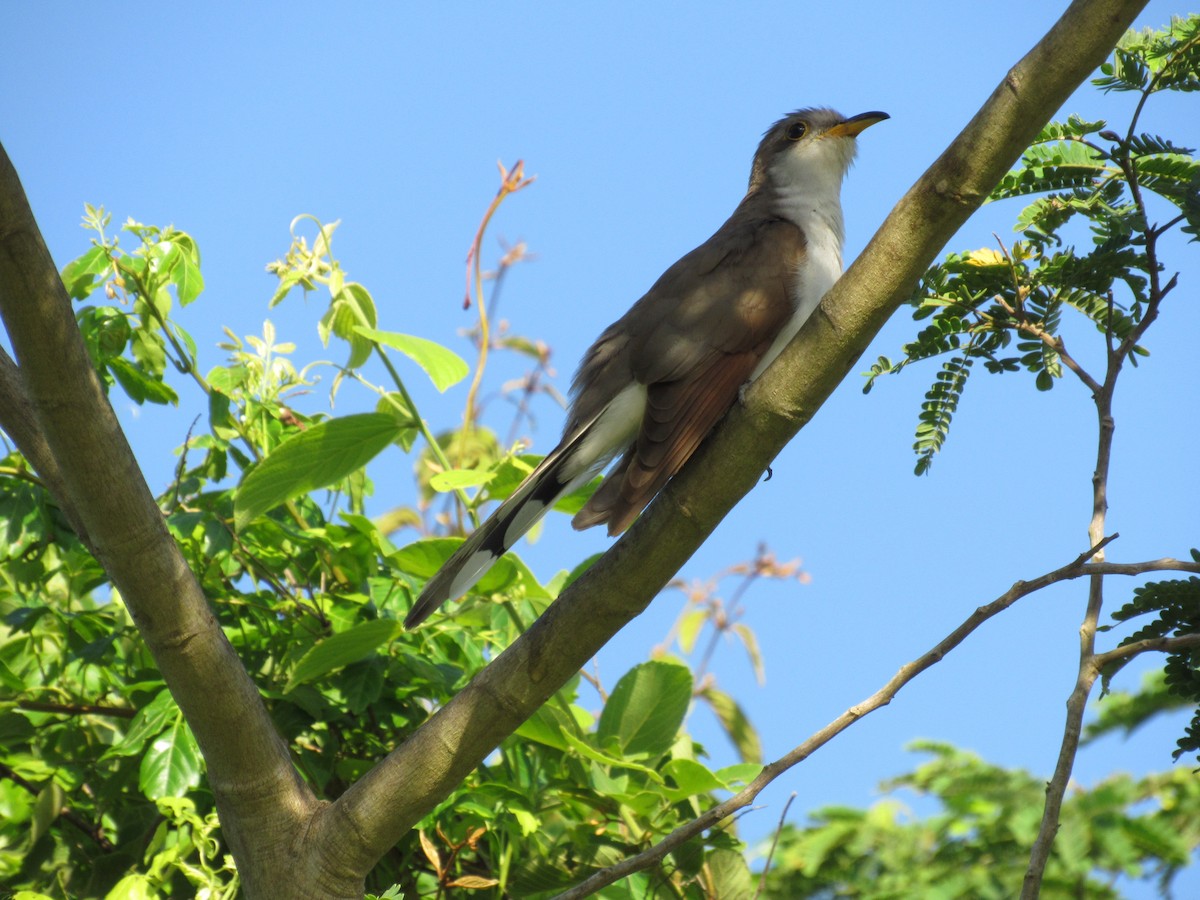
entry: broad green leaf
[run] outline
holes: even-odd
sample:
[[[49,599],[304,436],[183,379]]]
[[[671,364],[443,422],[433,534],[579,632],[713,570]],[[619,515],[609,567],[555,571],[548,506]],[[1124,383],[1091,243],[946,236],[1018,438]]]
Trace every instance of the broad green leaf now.
[[[694,647],[696,638],[708,618],[708,612],[702,608],[695,608],[687,612],[680,618],[678,627],[677,638],[680,648],[684,654],[690,654]]]
[[[33,847],[43,835],[47,833],[58,817],[64,806],[66,797],[64,789],[52,778],[37,794],[30,826],[30,835],[29,846]]]
[[[536,818],[530,811],[514,806],[509,806],[508,811],[517,818],[522,835],[526,837],[537,832],[541,826]]]
[[[744,763],[739,763],[719,769],[715,774],[722,782],[724,787],[731,789],[744,786],[754,780],[762,771],[762,764]]]
[[[151,800],[169,796],[179,796],[198,784],[203,770],[203,761],[192,733],[180,713],[168,728],[152,741],[142,760],[139,772],[139,785],[144,794]]]
[[[584,740],[569,732],[562,732],[563,737],[571,748],[581,756],[599,764],[603,767],[617,767],[631,770],[642,774],[649,778],[657,784],[663,784],[662,776],[654,769],[640,763],[603,752]]]
[[[331,671],[370,657],[383,644],[389,641],[402,632],[401,623],[390,619],[378,619],[364,622],[346,631],[335,634],[322,640],[305,653],[294,670],[285,688],[285,694],[299,685],[313,680]]]
[[[361,714],[378,701],[381,695],[384,682],[384,661],[377,657],[349,666],[338,679],[337,684],[342,693],[349,711],[354,714]]]
[[[11,692],[16,693],[24,690],[26,686],[25,682],[14,673],[10,667],[0,658],[0,684]]]
[[[83,299],[90,295],[100,283],[99,275],[107,270],[109,266],[107,251],[103,246],[97,246],[65,266],[62,272],[62,280],[70,296],[75,299]]]
[[[399,393],[392,393],[380,398],[375,407],[375,412],[391,414],[397,422],[399,430],[394,442],[406,452],[411,449],[420,433],[419,424],[414,418],[408,407],[404,404]]]
[[[157,900],[158,894],[147,876],[140,874],[131,874],[122,878],[105,896],[105,900]],[[16,899],[20,898],[19,892]]]
[[[671,760],[662,768],[662,774],[675,782],[675,788],[668,788],[668,794],[674,802],[699,794],[707,793],[724,787],[723,783],[705,766],[693,760],[681,758]]]
[[[432,341],[410,335],[381,331],[361,326],[354,327],[356,332],[366,338],[397,350],[409,357],[425,371],[438,390],[442,392],[463,379],[469,371],[469,365],[454,352]]]
[[[430,478],[429,483],[434,490],[440,492],[447,492],[488,483],[495,477],[495,473],[471,469],[452,469],[435,474]]]
[[[354,314],[354,323],[367,328],[374,328],[378,320],[377,307],[370,292],[362,285],[356,282],[349,282],[336,292],[335,298],[345,303]],[[350,325],[345,336],[350,337],[349,332],[354,330],[354,325]]]
[[[563,751],[567,750],[569,745],[563,733],[567,731],[572,731],[572,727],[565,713],[552,704],[545,704],[540,708],[516,730],[515,734],[522,739],[536,742]]]
[[[154,403],[178,405],[178,395],[169,385],[162,381],[149,376],[139,368],[122,357],[112,357],[107,362],[108,368],[131,399],[140,405],[147,401]]]
[[[601,746],[608,746],[610,740],[614,739],[623,754],[664,754],[671,746],[686,714],[692,695],[692,673],[685,666],[662,661],[652,661],[636,666],[620,679],[604,707],[599,720],[597,736]]]
[[[334,284],[329,285],[333,296],[329,309],[322,318],[320,331],[323,342],[327,342],[331,333],[348,342],[351,348],[350,358],[346,364],[347,368],[360,368],[369,358],[374,344],[356,330],[360,327],[373,328],[377,323],[377,311],[373,298],[364,286],[351,282],[339,287]]]
[[[360,469],[391,443],[400,429],[396,421],[390,414],[364,413],[333,419],[316,424],[284,441],[267,457],[245,475],[238,489],[235,504],[235,526],[239,531],[260,515],[282,503],[331,484]]]
[[[388,557],[389,563],[401,571],[419,578],[428,579],[436,573],[462,542],[462,538],[433,538],[419,540],[399,549]]]
[[[107,750],[103,757],[136,755],[141,752],[148,741],[166,728],[168,724],[178,717],[179,710],[169,690],[163,687],[150,702],[141,707],[134,716],[127,731],[119,742]]]
[[[181,306],[186,306],[196,299],[203,290],[204,286],[204,280],[199,267],[187,253],[181,253],[171,272],[171,281],[175,286]]]
[[[707,861],[711,879],[713,897],[723,900],[750,900],[754,895],[754,882],[744,856],[735,850],[723,849],[716,849],[709,853]]]
[[[740,706],[732,696],[709,685],[701,692],[701,696],[708,702],[722,727],[738,751],[740,757],[744,762],[757,765],[762,763],[762,750],[759,736]]]

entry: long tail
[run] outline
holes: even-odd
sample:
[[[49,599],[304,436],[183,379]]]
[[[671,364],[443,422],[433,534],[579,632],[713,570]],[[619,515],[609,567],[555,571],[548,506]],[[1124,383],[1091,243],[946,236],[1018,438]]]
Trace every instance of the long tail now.
[[[406,630],[414,628],[446,602],[460,597],[479,581],[495,563],[562,497],[592,477],[595,466],[580,462],[575,451],[588,430],[582,429],[554,449],[535,469],[508,499],[504,501],[482,525],[469,536],[425,586],[404,622]]]

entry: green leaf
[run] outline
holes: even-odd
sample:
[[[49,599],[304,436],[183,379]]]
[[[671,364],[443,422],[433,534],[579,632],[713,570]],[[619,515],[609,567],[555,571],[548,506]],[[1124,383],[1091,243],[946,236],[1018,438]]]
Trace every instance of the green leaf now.
[[[379,656],[360,663],[350,665],[338,680],[338,685],[345,699],[347,709],[353,714],[362,714],[379,700],[385,680],[384,661]]]
[[[102,281],[97,277],[108,269],[109,261],[106,248],[98,245],[75,260],[67,264],[62,271],[62,280],[70,296],[74,299],[80,300],[90,295]]]
[[[437,389],[442,392],[463,379],[469,371],[469,365],[454,352],[432,341],[409,335],[392,332],[385,332],[357,325],[354,331],[366,338],[394,349],[408,356],[426,372]]]
[[[399,549],[388,557],[389,563],[401,571],[419,578],[428,579],[436,573],[463,541],[459,538],[434,538],[419,540]]]
[[[562,736],[571,749],[583,757],[606,767],[617,767],[631,770],[642,774],[657,784],[663,784],[662,776],[654,769],[645,765],[601,751],[586,741],[569,732],[562,732]]]
[[[733,630],[742,641],[752,666],[757,681],[760,686],[765,684],[765,669],[762,656],[755,633],[751,628],[743,623],[734,623]]]
[[[762,761],[762,750],[760,738],[741,707],[732,696],[711,686],[704,688],[700,695],[709,704],[725,732],[736,748],[740,757],[744,762],[759,765]]]
[[[140,405],[147,401],[159,404],[178,405],[178,395],[169,385],[162,381],[149,376],[140,368],[121,357],[112,357],[107,362],[107,366],[130,398]]]
[[[158,893],[147,876],[140,874],[130,874],[122,878],[105,896],[105,900],[157,900]],[[20,891],[14,900],[21,900]]]
[[[328,313],[322,317],[323,339],[327,339],[329,330],[350,344],[351,355],[346,368],[359,368],[369,359],[373,346],[370,340],[358,332],[359,327],[373,329],[377,322],[377,311],[375,303],[369,291],[360,284],[351,281],[335,291]]]
[[[437,492],[449,492],[464,488],[486,484],[495,477],[495,472],[487,472],[475,469],[454,469],[437,473],[430,478],[429,485]]]
[[[15,694],[23,691],[26,687],[26,682],[16,674],[3,659],[0,659],[0,684]]]
[[[138,709],[122,739],[105,753],[103,758],[135,755],[141,752],[148,741],[163,731],[167,725],[178,717],[179,710],[170,692],[164,686],[155,696],[153,700]]]
[[[724,787],[723,783],[705,766],[693,760],[682,758],[670,760],[662,769],[662,774],[675,782],[675,787],[668,789],[669,796],[676,802],[696,795],[710,792]]]
[[[235,526],[239,531],[260,515],[280,504],[336,482],[361,468],[393,442],[399,429],[396,419],[388,414],[363,413],[321,422],[289,438],[243,477],[235,501]]]
[[[515,735],[525,740],[533,741],[565,752],[570,747],[563,733],[571,733],[572,727],[566,714],[560,709],[551,704],[546,704],[541,707],[515,731]]]
[[[709,854],[707,861],[712,883],[712,896],[721,900],[751,900],[754,894],[753,878],[743,855],[733,850],[725,849],[716,849]]]
[[[199,267],[186,253],[181,253],[171,271],[171,281],[175,286],[181,306],[186,306],[197,298],[204,288],[204,280]]]
[[[401,623],[391,619],[378,619],[364,622],[346,631],[335,634],[317,643],[299,661],[284,689],[285,693],[292,691],[297,686],[313,680],[331,671],[362,660],[374,654],[377,648],[402,633]]]
[[[139,774],[139,785],[144,794],[152,800],[162,797],[179,796],[198,784],[203,770],[203,762],[197,744],[181,714],[176,716],[172,724],[153,741],[142,759]]]
[[[688,667],[664,661],[652,661],[636,666],[621,678],[605,705],[599,720],[597,736],[601,746],[607,746],[614,738],[622,753],[658,755],[666,752],[672,744],[686,714],[692,695],[692,675]]]
[[[680,648],[684,654],[690,654],[694,648],[696,639],[704,625],[708,620],[708,610],[701,608],[695,608],[684,613],[680,618],[678,625],[677,638]]]
[[[748,763],[740,763],[722,768],[715,773],[727,789],[731,789],[744,786],[754,780],[762,771],[762,764]]]
[[[30,834],[29,847],[33,847],[42,836],[48,832],[50,828],[57,819],[64,806],[66,797],[64,789],[52,778],[37,794],[30,824]]]

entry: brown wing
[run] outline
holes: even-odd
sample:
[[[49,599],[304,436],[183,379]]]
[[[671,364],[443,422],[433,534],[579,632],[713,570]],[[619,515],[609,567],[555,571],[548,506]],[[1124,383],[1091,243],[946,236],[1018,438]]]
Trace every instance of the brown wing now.
[[[777,219],[739,219],[742,207],[718,233],[666,272],[644,298],[603,334],[587,355],[576,381],[575,416],[607,401],[632,380],[647,385],[647,405],[639,434],[632,446],[573,522],[578,529],[607,521],[610,535],[624,530],[649,501],[682,466],[733,403],[739,391],[793,313],[792,289],[804,251],[802,234],[793,224]]]

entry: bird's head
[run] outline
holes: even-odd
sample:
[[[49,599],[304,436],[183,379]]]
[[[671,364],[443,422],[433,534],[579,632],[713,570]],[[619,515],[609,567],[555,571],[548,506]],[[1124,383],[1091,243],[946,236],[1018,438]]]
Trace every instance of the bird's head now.
[[[796,111],[777,122],[766,132],[756,153],[750,181],[750,188],[770,186],[782,191],[837,190],[856,153],[856,136],[868,127],[889,118],[888,114],[876,110],[847,117],[829,108],[810,108]]]

